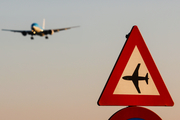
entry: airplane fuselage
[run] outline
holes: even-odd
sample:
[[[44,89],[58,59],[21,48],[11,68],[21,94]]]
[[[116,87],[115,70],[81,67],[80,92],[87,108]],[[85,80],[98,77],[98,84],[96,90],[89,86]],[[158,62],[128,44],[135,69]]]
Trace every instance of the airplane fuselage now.
[[[125,77],[121,77],[125,80],[134,80],[132,81],[145,80],[146,78],[147,77],[135,76],[123,76]]]
[[[33,23],[31,26],[31,31],[32,29],[33,34],[36,34],[41,35],[39,34],[43,32],[43,28],[41,28],[37,23]],[[41,36],[43,36],[42,34]]]

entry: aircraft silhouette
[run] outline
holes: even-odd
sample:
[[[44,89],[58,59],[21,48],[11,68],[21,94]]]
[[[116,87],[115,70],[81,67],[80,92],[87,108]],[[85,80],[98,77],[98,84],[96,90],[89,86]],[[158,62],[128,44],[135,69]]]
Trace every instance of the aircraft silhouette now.
[[[139,94],[140,93],[142,92],[140,91],[138,81],[141,80],[145,80],[148,85],[148,78],[149,80],[148,76],[148,72],[145,77],[139,76],[138,77],[139,66],[140,68],[140,63],[139,63],[136,68],[133,74],[131,75],[133,76],[123,76],[122,78],[125,80],[132,80],[132,81],[136,88]]]
[[[4,31],[8,31],[21,33],[24,37],[25,36],[28,35],[26,34],[31,35],[31,40],[32,40],[35,38],[33,37],[34,35],[45,36],[46,39],[48,39],[48,35],[47,37],[48,34],[51,35],[56,32],[57,32],[70,29],[72,28],[79,27],[79,26],[68,27],[64,28],[52,29],[44,29],[45,27],[45,18],[43,21],[43,27],[42,27],[36,23],[32,23],[31,28],[31,30],[17,30],[5,29],[1,29]]]

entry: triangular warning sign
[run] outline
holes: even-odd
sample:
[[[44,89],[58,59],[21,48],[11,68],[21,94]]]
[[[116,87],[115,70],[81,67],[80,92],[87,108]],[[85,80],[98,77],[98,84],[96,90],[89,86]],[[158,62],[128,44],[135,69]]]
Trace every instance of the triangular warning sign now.
[[[150,53],[143,39],[137,26],[133,26],[133,27],[123,48],[119,56],[110,76],[98,101],[98,105],[115,105],[136,106],[171,106],[175,105],[166,87],[160,74]]]

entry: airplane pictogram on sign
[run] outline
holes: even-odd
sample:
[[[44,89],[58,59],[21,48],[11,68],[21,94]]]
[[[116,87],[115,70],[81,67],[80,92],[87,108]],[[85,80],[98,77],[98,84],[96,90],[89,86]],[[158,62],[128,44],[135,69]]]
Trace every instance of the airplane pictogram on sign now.
[[[172,99],[167,89],[159,72],[149,51],[143,39],[137,26],[133,26],[133,27],[123,48],[118,58],[109,78],[100,97],[98,101],[98,105],[129,105],[127,106],[134,105],[155,106],[173,106],[174,104]]]
[[[113,94],[130,94],[147,95],[159,95],[159,93],[152,79],[151,75],[148,70],[140,53],[136,45],[133,51],[125,68],[117,85]],[[131,75],[138,76],[146,76],[143,79],[145,80],[124,80],[123,77],[128,78],[126,77]],[[138,68],[136,71],[135,68]]]
[[[140,63],[139,63],[136,68],[132,76],[123,76],[122,78],[125,80],[131,80],[136,88],[138,92],[138,93],[142,93],[141,92],[139,88],[139,80],[145,80],[148,85],[148,78],[149,80],[148,76],[148,72],[145,77],[139,76],[138,77],[139,66],[140,68]]]

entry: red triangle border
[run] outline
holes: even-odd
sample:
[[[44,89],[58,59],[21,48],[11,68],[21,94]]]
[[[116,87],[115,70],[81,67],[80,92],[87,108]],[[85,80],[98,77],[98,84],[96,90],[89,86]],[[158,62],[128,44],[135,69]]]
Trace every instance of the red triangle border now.
[[[171,106],[175,105],[169,93],[161,76],[158,70],[145,42],[137,26],[133,26],[133,27],[123,48],[120,54],[112,71],[106,84],[98,101],[98,105],[103,106]],[[158,90],[160,95],[126,95],[122,94],[116,95],[118,94],[113,94],[115,88],[123,72],[132,53],[136,45],[145,63]]]

